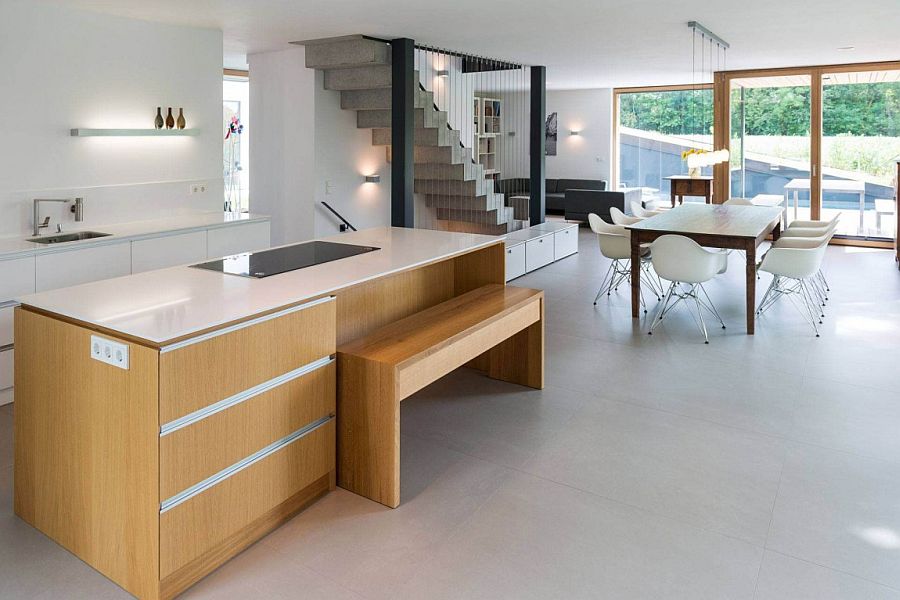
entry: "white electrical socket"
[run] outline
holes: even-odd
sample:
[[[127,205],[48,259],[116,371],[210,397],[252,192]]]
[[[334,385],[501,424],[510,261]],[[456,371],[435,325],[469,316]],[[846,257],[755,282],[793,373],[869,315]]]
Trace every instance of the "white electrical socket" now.
[[[207,185],[206,183],[202,183],[200,184],[199,185],[199,193],[205,193],[207,190]]]
[[[129,347],[125,344],[94,335],[92,334],[90,352],[91,358],[125,370],[129,370]]]
[[[326,180],[325,183],[325,194],[327,195],[331,195],[333,186],[332,182],[330,180]]]
[[[207,183],[203,182],[204,183],[193,183],[189,185],[189,195],[201,193],[205,193],[207,190]]]

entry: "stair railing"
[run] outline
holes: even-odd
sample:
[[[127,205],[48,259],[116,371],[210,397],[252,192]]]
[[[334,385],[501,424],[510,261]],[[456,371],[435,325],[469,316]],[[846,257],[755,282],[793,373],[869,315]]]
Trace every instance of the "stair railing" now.
[[[331,206],[326,202],[322,201],[321,204],[338,218],[342,222],[339,227],[340,232],[344,232],[348,229],[354,231],[358,231],[356,227],[355,227],[346,219]]]

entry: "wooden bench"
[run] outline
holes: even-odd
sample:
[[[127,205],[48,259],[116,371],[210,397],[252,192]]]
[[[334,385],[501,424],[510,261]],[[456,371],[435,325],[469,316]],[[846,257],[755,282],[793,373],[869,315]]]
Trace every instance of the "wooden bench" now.
[[[543,291],[491,283],[386,326],[338,348],[338,485],[344,488],[393,508],[400,503],[400,401],[459,367],[467,364],[483,371],[490,377],[542,389],[544,380]]]

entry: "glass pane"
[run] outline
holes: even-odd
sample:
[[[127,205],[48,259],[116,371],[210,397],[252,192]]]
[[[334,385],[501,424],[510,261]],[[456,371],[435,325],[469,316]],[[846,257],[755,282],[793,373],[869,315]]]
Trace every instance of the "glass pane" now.
[[[786,207],[785,226],[795,219],[810,220],[810,163],[811,77],[807,75],[793,75],[734,79],[731,83],[731,196],[782,205]]]
[[[229,78],[223,81],[223,153],[224,205],[226,211],[235,212],[249,212],[249,83],[247,79],[238,80]]]
[[[844,235],[892,239],[895,233],[895,206],[893,185],[896,174],[896,162],[900,156],[900,70],[837,73],[823,74],[823,130],[822,153],[823,198],[822,219],[831,219],[837,211],[842,213],[838,233]]]
[[[623,93],[619,95],[618,151],[619,163],[619,186],[625,188],[642,188],[642,201],[650,206],[669,203],[671,183],[664,177],[687,174],[687,165],[681,154],[686,150],[695,149],[712,150],[713,94],[709,87],[689,90]],[[705,167],[702,175],[712,175],[712,167]],[[685,201],[705,201],[701,198],[685,198]]]

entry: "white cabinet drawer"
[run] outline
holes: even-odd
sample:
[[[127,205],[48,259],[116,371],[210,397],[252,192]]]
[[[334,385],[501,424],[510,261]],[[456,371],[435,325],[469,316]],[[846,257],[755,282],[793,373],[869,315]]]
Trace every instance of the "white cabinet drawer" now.
[[[12,349],[0,351],[0,390],[12,387],[14,382],[14,350]]]
[[[22,295],[30,294],[35,292],[35,258],[31,256],[25,258],[0,261],[0,302],[10,300]]]
[[[0,306],[0,347],[13,343],[14,306],[8,306],[4,307]]]
[[[526,271],[530,272],[553,262],[554,258],[554,249],[553,234],[549,234],[545,236],[527,241],[525,245]]]
[[[132,273],[136,273],[196,262],[204,261],[207,256],[207,232],[203,231],[139,240],[132,242],[131,267]]]
[[[516,245],[506,247],[506,282],[526,274],[526,267],[525,244],[521,243]]]
[[[36,288],[38,292],[131,274],[131,242],[120,243],[36,256]]]
[[[554,260],[558,260],[577,252],[578,248],[578,231],[577,227],[572,227],[554,233]]]
[[[270,247],[270,223],[266,221],[222,227],[208,230],[207,243],[207,257],[212,259]]]

